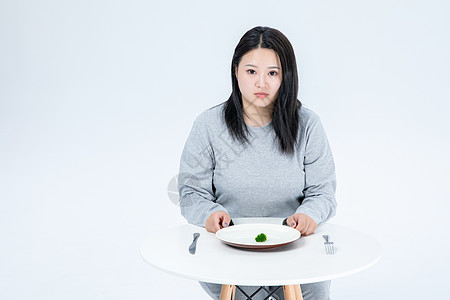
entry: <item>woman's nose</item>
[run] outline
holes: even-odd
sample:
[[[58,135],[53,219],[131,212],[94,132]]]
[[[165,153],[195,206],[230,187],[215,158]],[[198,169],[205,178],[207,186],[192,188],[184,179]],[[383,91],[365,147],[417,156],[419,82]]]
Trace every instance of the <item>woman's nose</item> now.
[[[261,88],[265,87],[266,83],[266,79],[264,74],[261,74],[258,78],[257,83],[257,87]]]

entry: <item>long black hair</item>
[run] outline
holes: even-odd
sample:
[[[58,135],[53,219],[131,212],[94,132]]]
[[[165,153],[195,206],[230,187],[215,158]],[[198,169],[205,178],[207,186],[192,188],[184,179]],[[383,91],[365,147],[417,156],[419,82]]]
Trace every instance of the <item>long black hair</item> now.
[[[272,125],[278,139],[279,148],[283,154],[293,154],[297,140],[299,125],[299,116],[298,111],[301,106],[301,102],[297,99],[298,91],[298,76],[295,56],[293,48],[286,36],[276,29],[258,26],[247,31],[240,40],[236,47],[232,60],[231,68],[232,92],[224,107],[224,118],[229,131],[232,137],[243,144],[249,144],[249,131],[244,121],[242,99],[236,75],[236,70],[243,56],[248,52],[254,49],[261,48],[273,49],[278,55],[281,63],[282,75],[282,81],[278,93],[278,97],[275,103],[272,118]]]

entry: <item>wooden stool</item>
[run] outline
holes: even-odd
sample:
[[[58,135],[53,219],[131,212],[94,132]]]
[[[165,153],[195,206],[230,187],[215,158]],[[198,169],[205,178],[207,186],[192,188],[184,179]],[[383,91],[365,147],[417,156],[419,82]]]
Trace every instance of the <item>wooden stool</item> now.
[[[300,285],[284,285],[283,288],[285,300],[303,300]],[[234,285],[222,285],[221,295],[220,296],[220,300],[234,300],[235,295],[236,291],[236,286]]]

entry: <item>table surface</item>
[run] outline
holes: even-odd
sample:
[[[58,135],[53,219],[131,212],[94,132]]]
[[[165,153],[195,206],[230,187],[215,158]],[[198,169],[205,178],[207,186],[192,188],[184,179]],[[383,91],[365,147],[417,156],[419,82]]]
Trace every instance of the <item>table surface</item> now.
[[[247,250],[228,246],[218,239],[213,233],[209,233],[203,228],[188,224],[170,228],[154,231],[149,238],[145,240],[141,247],[141,254],[145,261],[157,268],[174,275],[195,280],[223,284],[262,286],[290,285],[317,282],[346,276],[366,269],[373,265],[380,259],[382,250],[380,244],[369,236],[353,229],[333,224],[326,223],[320,225],[314,234],[309,236],[304,236],[291,244],[272,249],[262,250]],[[233,219],[236,225],[246,223],[272,223],[281,224],[282,219],[276,218],[252,219]],[[335,255],[326,255],[323,242],[322,234],[328,234],[335,245]],[[192,241],[194,231],[201,234],[198,240],[196,253],[193,255],[188,252],[188,248]]]

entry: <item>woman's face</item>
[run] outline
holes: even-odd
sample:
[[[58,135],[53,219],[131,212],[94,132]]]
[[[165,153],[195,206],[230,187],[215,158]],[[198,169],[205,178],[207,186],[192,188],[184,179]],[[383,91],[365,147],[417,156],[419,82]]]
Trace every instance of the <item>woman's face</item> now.
[[[259,48],[247,52],[242,58],[237,68],[236,73],[239,88],[242,95],[243,106],[245,108],[251,105],[261,108],[272,108],[277,98],[279,89],[282,81],[282,75],[281,64],[278,55],[274,50],[265,48]]]

